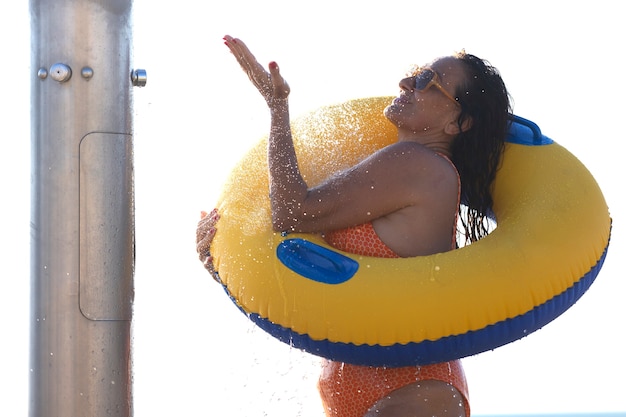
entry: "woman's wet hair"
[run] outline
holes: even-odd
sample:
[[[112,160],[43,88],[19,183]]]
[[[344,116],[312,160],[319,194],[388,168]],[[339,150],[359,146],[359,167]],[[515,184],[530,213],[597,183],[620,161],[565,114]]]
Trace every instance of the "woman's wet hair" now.
[[[459,171],[461,182],[463,208],[460,213],[461,225],[459,232],[466,242],[474,242],[487,235],[490,230],[489,217],[493,202],[491,190],[500,162],[505,140],[510,125],[511,103],[507,89],[498,70],[487,61],[463,51],[453,56],[462,62],[465,75],[465,81],[457,87],[456,95],[460,104],[461,110],[458,120],[459,127],[470,126],[456,137],[452,145],[452,160]]]

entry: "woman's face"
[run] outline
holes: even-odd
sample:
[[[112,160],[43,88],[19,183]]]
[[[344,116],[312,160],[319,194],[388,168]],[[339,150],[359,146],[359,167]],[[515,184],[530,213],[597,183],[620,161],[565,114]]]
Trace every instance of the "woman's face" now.
[[[428,87],[421,90],[416,90],[416,76],[407,77],[401,80],[399,84],[401,90],[400,94],[385,110],[384,115],[400,130],[416,135],[432,135],[443,134],[445,125],[451,122],[456,122],[460,111],[460,106],[453,101],[457,87],[463,83],[465,75],[460,61],[452,57],[445,57],[436,60],[421,69],[431,69],[436,74]]]

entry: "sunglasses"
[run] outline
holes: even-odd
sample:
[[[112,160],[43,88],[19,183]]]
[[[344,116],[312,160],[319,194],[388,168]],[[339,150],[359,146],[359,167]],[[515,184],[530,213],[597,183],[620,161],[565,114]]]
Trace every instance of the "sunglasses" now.
[[[433,70],[429,68],[418,68],[411,74],[415,78],[414,85],[415,90],[422,92],[428,90],[432,86],[434,86],[456,105],[460,105],[460,103],[449,93],[443,88],[441,84],[437,73]]]

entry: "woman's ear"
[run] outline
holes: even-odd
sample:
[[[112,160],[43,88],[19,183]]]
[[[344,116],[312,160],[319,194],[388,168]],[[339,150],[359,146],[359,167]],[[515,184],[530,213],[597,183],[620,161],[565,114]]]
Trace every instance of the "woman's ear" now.
[[[458,119],[453,120],[448,123],[444,129],[446,133],[450,135],[455,136],[470,129],[473,125],[473,121],[471,117],[466,117],[460,123]]]

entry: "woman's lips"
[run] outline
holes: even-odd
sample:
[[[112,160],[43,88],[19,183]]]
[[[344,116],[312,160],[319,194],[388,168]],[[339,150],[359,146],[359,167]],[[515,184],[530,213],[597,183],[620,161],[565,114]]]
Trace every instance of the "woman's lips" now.
[[[393,106],[394,105],[403,106],[409,103],[409,102],[405,97],[401,96],[397,97],[392,101]]]

